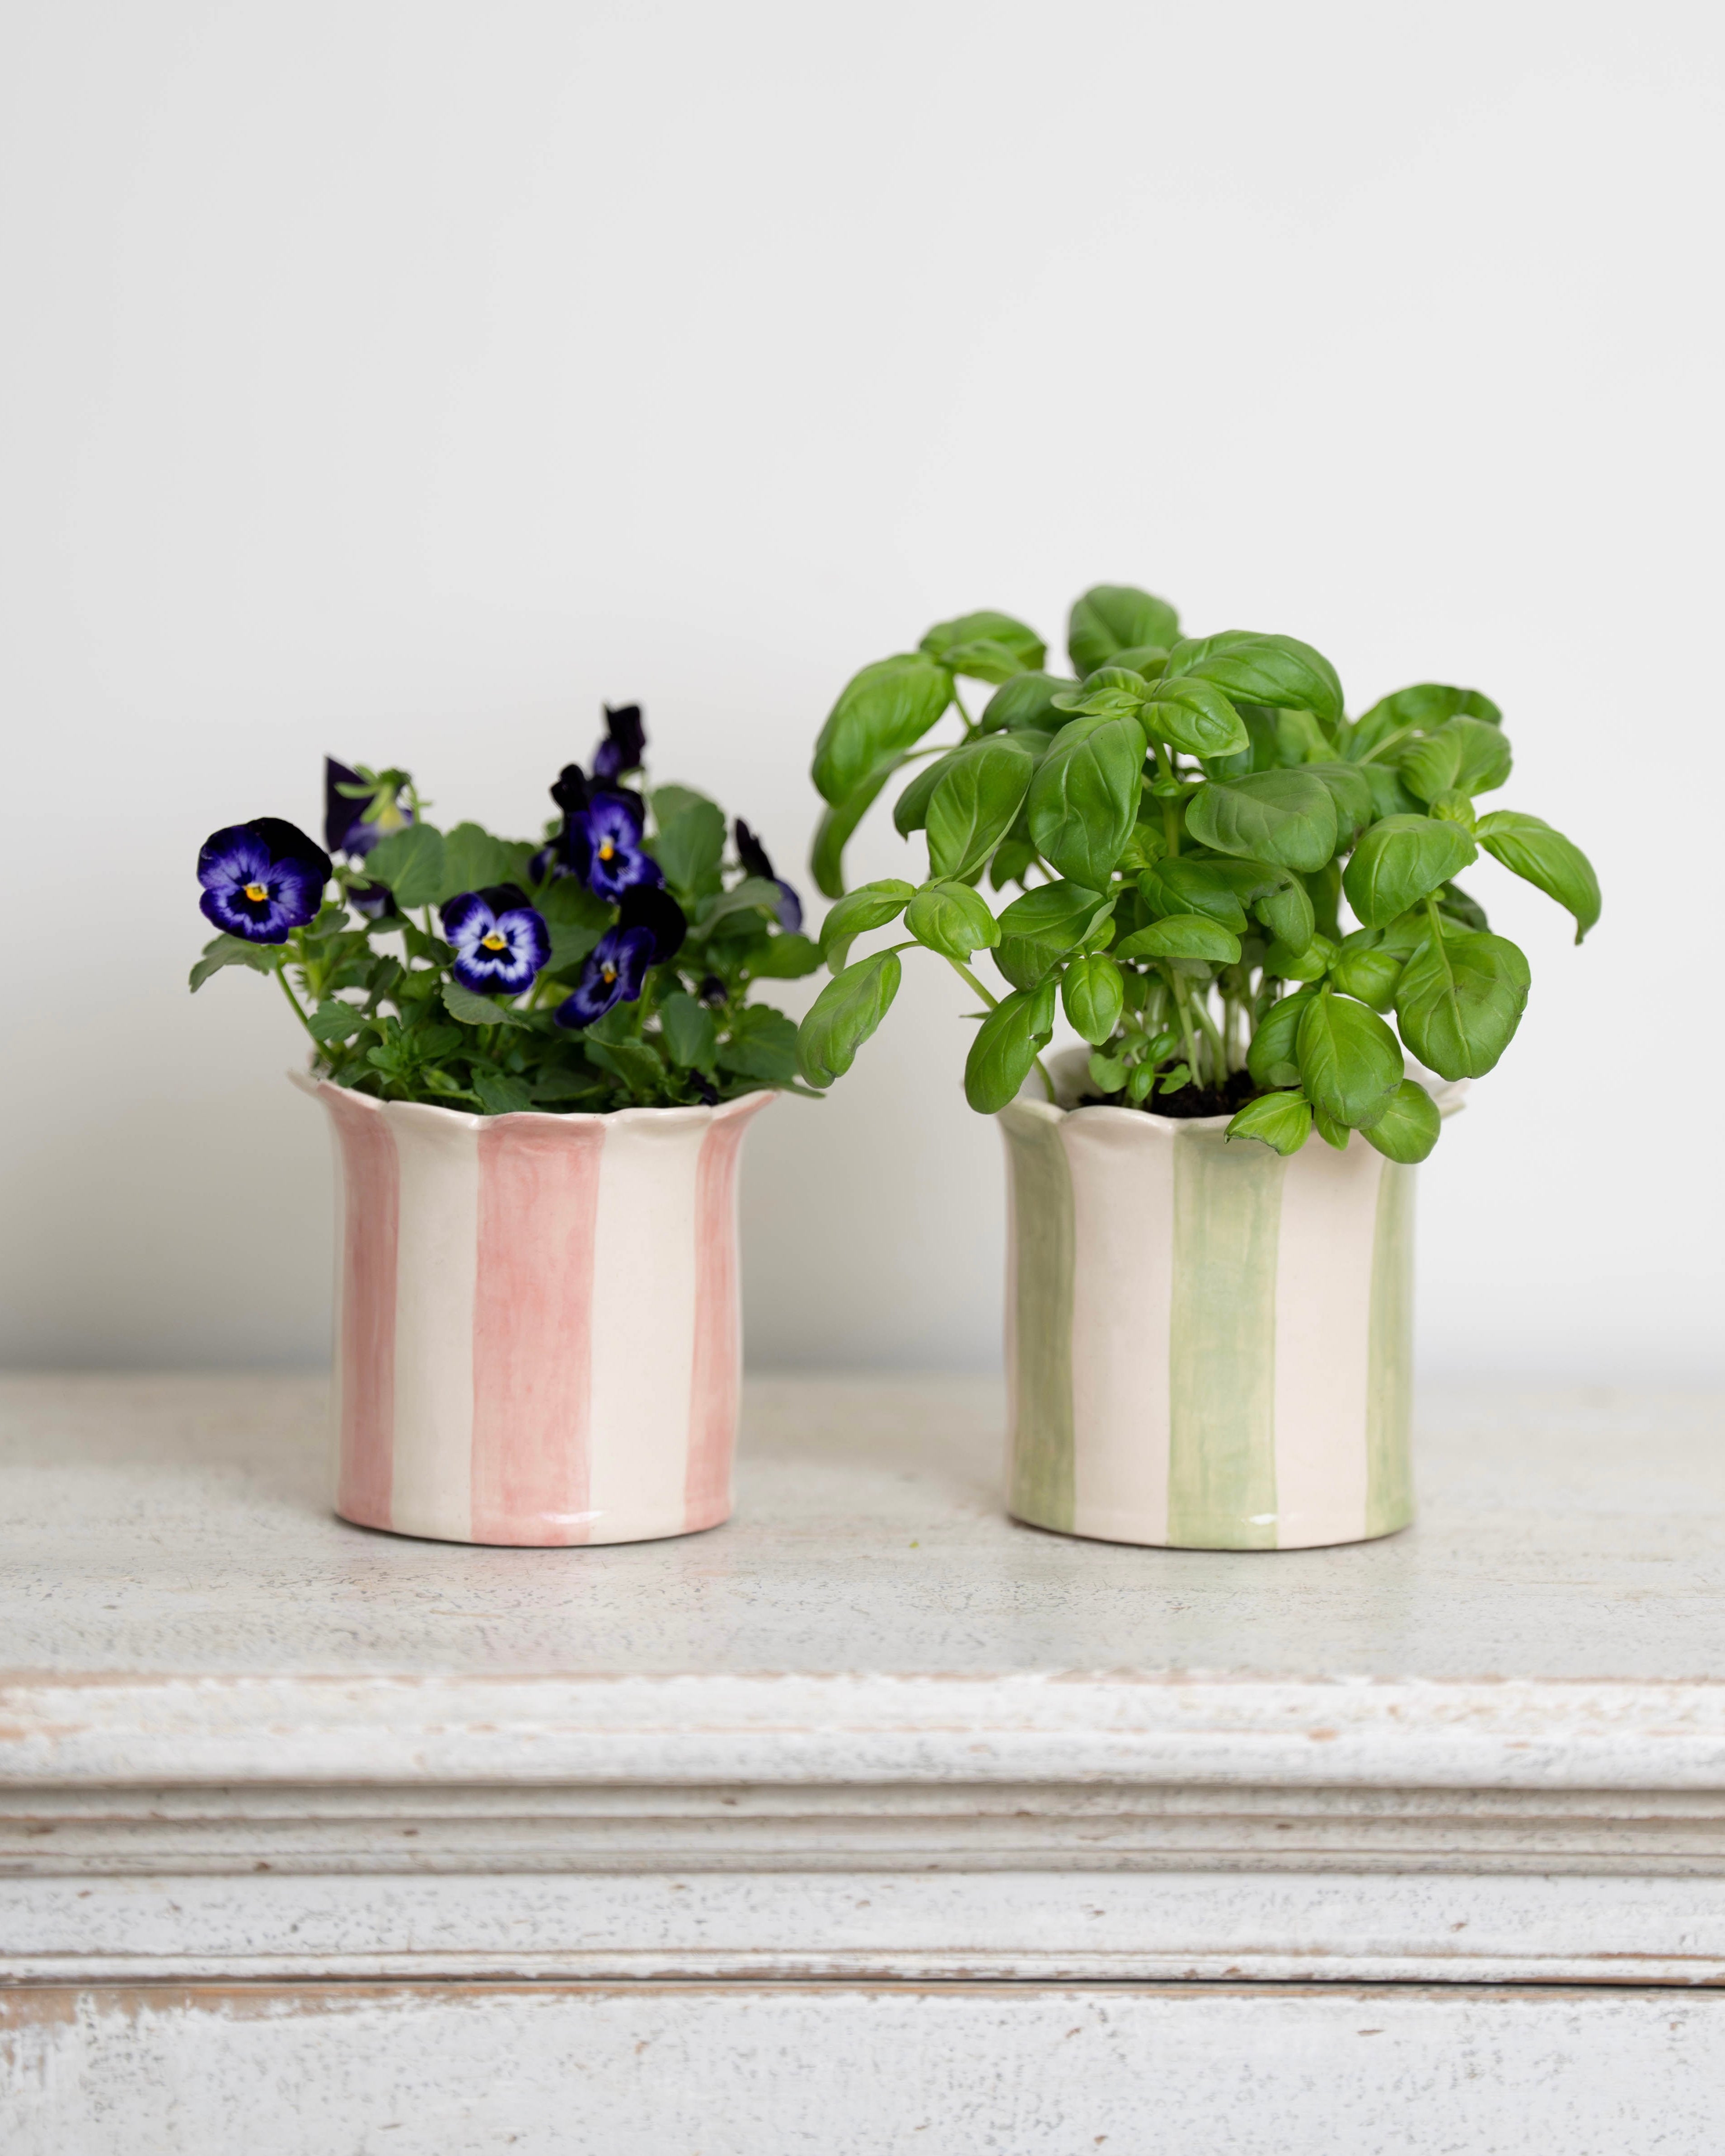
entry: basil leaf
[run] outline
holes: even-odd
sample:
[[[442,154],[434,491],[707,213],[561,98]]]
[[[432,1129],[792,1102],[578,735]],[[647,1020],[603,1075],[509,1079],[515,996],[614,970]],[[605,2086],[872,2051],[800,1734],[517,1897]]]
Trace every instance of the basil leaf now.
[[[1250,747],[1246,727],[1227,696],[1212,683],[1195,677],[1161,680],[1140,707],[1141,721],[1147,731],[1188,753],[1198,757],[1230,757]]]
[[[1419,815],[1402,815],[1383,819],[1364,833],[1343,874],[1343,889],[1354,913],[1366,927],[1383,927],[1445,884],[1459,870],[1477,858],[1473,839],[1459,825]]]
[[[1034,888],[1006,906],[998,921],[1001,940],[995,952],[995,965],[1009,981],[1021,990],[1034,988],[1063,956],[1085,941],[1113,912],[1113,906],[1095,890],[1065,880]]]
[[[982,1022],[966,1061],[965,1091],[969,1105],[978,1112],[991,1114],[1005,1106],[1016,1096],[1034,1067],[1037,1055],[1052,1036],[1055,997],[1052,982],[1036,988],[1019,991],[1005,998]]]
[[[1303,884],[1293,875],[1286,875],[1275,890],[1256,899],[1253,910],[1276,941],[1290,952],[1302,952],[1310,946],[1316,932],[1316,916],[1312,900]]]
[[[812,773],[819,792],[831,804],[845,803],[881,769],[911,747],[942,714],[952,701],[952,678],[947,670],[923,653],[896,655],[863,668],[843,690],[817,741]]]
[[[1293,869],[1315,872],[1327,865],[1335,850],[1338,824],[1334,798],[1322,780],[1301,771],[1274,769],[1200,786],[1187,804],[1187,830],[1201,844],[1218,852],[1259,859]]]
[[[1274,1004],[1259,1024],[1248,1049],[1247,1068],[1254,1082],[1262,1087],[1296,1086],[1300,1081],[1297,1053],[1297,1033],[1306,1009],[1316,997],[1316,989],[1305,988]]]
[[[1312,1109],[1299,1091],[1276,1091],[1263,1094],[1246,1104],[1230,1122],[1224,1134],[1227,1139],[1248,1138],[1260,1140],[1286,1157],[1297,1152],[1306,1142],[1312,1128]]]
[[[1063,728],[1035,773],[1029,788],[1027,812],[1030,833],[1042,856],[1065,878],[1096,890],[1106,886],[1136,821],[1147,742],[1135,716],[1076,718]]]
[[[673,1064],[685,1069],[711,1070],[717,1044],[716,1028],[712,1013],[687,992],[679,990],[665,998],[659,1012],[665,1051]]]
[[[1248,920],[1236,886],[1225,871],[1226,865],[1177,856],[1162,859],[1140,874],[1137,886],[1140,895],[1158,916],[1203,914],[1218,921],[1237,935],[1245,933]]]
[[[883,763],[842,801],[829,807],[821,819],[811,850],[810,866],[817,887],[824,896],[835,899],[844,896],[843,850],[860,819],[901,761],[896,757]]]
[[[1111,1039],[1118,1026],[1124,1004],[1124,982],[1119,966],[1109,957],[1101,954],[1080,954],[1068,963],[1061,982],[1061,998],[1068,1020],[1083,1040],[1098,1048]]]
[[[1270,707],[1307,709],[1329,726],[1343,717],[1343,695],[1335,670],[1322,654],[1300,640],[1285,636],[1233,630],[1199,639],[1184,639],[1170,649],[1163,682],[1189,676],[1210,682],[1224,690]]]
[[[1055,698],[1076,691],[1080,685],[1076,680],[1038,670],[1020,674],[999,689],[983,710],[978,726],[984,734],[1002,730],[1052,735],[1065,722],[1061,711],[1055,707]]]
[[[935,789],[947,772],[968,753],[971,744],[967,743],[926,764],[897,797],[893,808],[893,824],[901,836],[907,839],[926,826],[928,805]]]
[[[1601,898],[1596,875],[1585,855],[1564,836],[1538,818],[1513,811],[1500,810],[1489,813],[1476,825],[1474,836],[1496,860],[1568,909],[1575,919],[1578,945],[1600,916]]]
[[[827,983],[803,1020],[798,1032],[797,1055],[801,1075],[811,1086],[822,1090],[850,1069],[859,1048],[880,1026],[901,983],[901,967],[897,953],[889,949],[848,968]]]
[[[1308,762],[1302,767],[1308,775],[1318,778],[1330,791],[1337,811],[1338,845],[1344,846],[1351,842],[1356,833],[1373,820],[1375,812],[1371,783],[1365,772],[1349,763],[1331,761]]]
[[[1271,943],[1264,952],[1260,963],[1265,973],[1274,978],[1316,983],[1324,977],[1335,954],[1336,946],[1329,938],[1314,931],[1302,946],[1296,949],[1278,941]]]
[[[902,880],[887,879],[862,886],[833,906],[822,925],[819,941],[822,955],[834,974],[843,968],[851,944],[858,936],[889,924],[902,912],[915,892],[915,887]]]
[[[975,742],[943,770],[929,801],[927,814],[930,865],[935,877],[962,880],[978,872],[1014,824],[1029,789],[1035,765],[1031,752],[1009,737],[996,736]]]
[[[1303,1010],[1296,1045],[1303,1091],[1316,1110],[1340,1126],[1365,1127],[1378,1120],[1405,1072],[1402,1049],[1391,1029],[1363,1004],[1322,990]]]
[[[1513,943],[1489,933],[1465,932],[1427,938],[1407,961],[1396,993],[1395,1010],[1402,1036],[1425,1066],[1448,1080],[1482,1075],[1494,1066],[1516,1031],[1527,999],[1531,977],[1526,957]]]
[[[1224,964],[1238,963],[1241,947],[1238,937],[1219,922],[1204,915],[1189,913],[1169,916],[1134,932],[1114,947],[1113,955],[1118,961],[1158,957],[1181,957]]]
[[[1358,932],[1346,939],[1329,969],[1331,982],[1339,992],[1363,1002],[1381,1013],[1391,1009],[1403,968],[1404,957],[1377,947],[1375,932]]]
[[[1510,746],[1500,728],[1476,717],[1452,718],[1397,759],[1397,770],[1404,785],[1417,797],[1427,802],[1445,790],[1458,788],[1469,794],[1491,790],[1503,784],[1511,774],[1512,761]]]
[[[949,647],[943,655],[943,662],[954,674],[995,684],[1005,683],[1024,670],[1015,653],[1005,645],[991,639],[974,639]]]
[[[382,839],[366,856],[365,869],[369,880],[386,885],[399,908],[431,906],[445,895],[443,835],[428,824],[418,823]]]
[[[1440,1116],[1435,1103],[1418,1081],[1406,1078],[1396,1090],[1384,1114],[1363,1133],[1370,1145],[1392,1161],[1411,1165],[1425,1159],[1435,1147],[1440,1132]]]
[[[1092,672],[1124,648],[1147,645],[1165,648],[1173,645],[1178,635],[1178,616],[1172,605],[1133,587],[1102,585],[1091,588],[1075,603],[1068,620],[1068,649],[1073,665],[1081,675]]]
[[[999,941],[999,929],[986,903],[966,883],[942,880],[926,885],[909,901],[905,926],[916,939],[937,953],[963,963],[978,949],[993,947]]]
[[[1041,669],[1046,658],[1046,646],[1033,629],[1008,614],[983,609],[933,626],[921,641],[919,650],[940,661],[953,672],[969,672],[963,657],[978,645],[992,645],[1003,653],[1008,663],[1007,672],[998,675],[976,674],[972,678],[1005,680],[1020,672]]]
[[[1349,761],[1358,761],[1419,733],[1432,732],[1455,716],[1471,716],[1495,726],[1502,720],[1498,707],[1479,691],[1431,683],[1413,685],[1379,701],[1346,732],[1342,752]]]

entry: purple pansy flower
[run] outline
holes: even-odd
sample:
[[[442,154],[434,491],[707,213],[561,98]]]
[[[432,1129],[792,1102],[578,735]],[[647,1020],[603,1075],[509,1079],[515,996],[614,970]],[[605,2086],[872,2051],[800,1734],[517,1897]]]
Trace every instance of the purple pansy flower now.
[[[579,765],[570,763],[562,767],[557,780],[549,789],[552,798],[564,813],[561,829],[547,845],[536,853],[529,863],[529,876],[536,882],[574,874],[585,875],[585,851],[577,852],[576,819],[587,807],[590,794],[587,779]]]
[[[325,843],[331,855],[345,851],[354,861],[362,858],[382,838],[406,827],[414,820],[412,811],[393,802],[374,822],[364,819],[369,799],[347,796],[339,790],[342,785],[360,786],[366,783],[357,772],[326,757]]]
[[[626,891],[619,903],[618,927],[624,929],[644,927],[652,933],[655,947],[650,963],[663,963],[673,957],[682,947],[687,934],[687,919],[678,902],[660,886],[640,884]]]
[[[328,855],[297,827],[280,819],[261,818],[213,833],[199,850],[198,875],[204,891],[199,905],[206,917],[219,930],[253,943],[279,944],[316,916],[332,866]]]
[[[782,927],[789,932],[799,932],[803,921],[803,910],[798,895],[792,886],[777,876],[767,851],[743,820],[738,818],[734,824],[734,837],[738,857],[747,875],[774,883],[781,894],[777,911]]]
[[[598,746],[592,762],[594,779],[607,783],[643,765],[646,737],[640,706],[632,704],[615,708],[604,706],[608,737]]]
[[[587,960],[574,990],[554,1014],[557,1025],[575,1029],[595,1023],[619,1003],[639,998],[647,968],[653,963],[655,944],[653,931],[646,926],[627,927],[619,925],[608,931]]]
[[[475,993],[516,994],[528,986],[549,960],[551,947],[547,924],[518,888],[506,884],[458,896],[444,905],[440,912],[445,935],[455,950],[453,973],[460,985]]]
[[[568,815],[566,829],[567,859],[597,896],[615,903],[631,887],[663,883],[662,871],[640,846],[644,819],[639,798],[626,792],[594,793],[585,808]]]

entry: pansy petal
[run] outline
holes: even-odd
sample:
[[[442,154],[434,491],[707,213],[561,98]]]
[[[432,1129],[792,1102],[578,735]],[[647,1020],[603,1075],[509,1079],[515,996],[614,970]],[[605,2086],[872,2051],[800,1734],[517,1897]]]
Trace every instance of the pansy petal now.
[[[481,893],[472,891],[457,895],[442,905],[440,916],[446,939],[459,946],[479,942],[495,926],[493,911]]]
[[[289,924],[275,921],[272,906],[249,907],[229,888],[207,890],[199,899],[200,910],[209,921],[220,931],[254,944],[280,944],[285,942],[290,932]]]
[[[788,932],[794,933],[801,931],[803,916],[801,901],[794,888],[782,879],[774,879],[780,897],[777,911],[781,927]]]
[[[269,847],[272,862],[298,861],[315,878],[320,890],[333,873],[330,855],[303,831],[285,819],[264,817],[252,819],[250,827]]]
[[[642,884],[624,890],[619,901],[619,928],[644,927],[652,932],[655,948],[652,963],[667,963],[681,948],[687,934],[687,918],[675,900],[658,886]]]
[[[338,790],[342,784],[359,786],[364,783],[357,772],[326,756],[325,761],[325,809],[324,829],[326,846],[331,854],[347,849],[350,834],[361,822],[366,804],[366,798],[345,796]]]
[[[771,881],[777,880],[773,864],[764,848],[744,820],[739,818],[733,824],[733,838],[739,861],[749,876]]]
[[[239,886],[258,880],[269,870],[271,857],[267,844],[250,824],[224,828],[207,839],[199,850],[197,875],[206,890],[231,884]]]
[[[637,703],[618,707],[604,706],[608,747],[615,757],[618,773],[640,768],[644,757],[645,736],[642,709]]]
[[[633,1001],[639,998],[648,968],[653,962],[655,943],[651,930],[643,927],[619,931],[618,961],[620,1000]]]

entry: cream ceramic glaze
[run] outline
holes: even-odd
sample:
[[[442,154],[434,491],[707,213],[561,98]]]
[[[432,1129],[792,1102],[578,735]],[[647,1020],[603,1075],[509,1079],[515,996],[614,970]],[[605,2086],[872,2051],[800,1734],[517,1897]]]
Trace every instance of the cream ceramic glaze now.
[[[1178,1121],[1114,1106],[1070,1106],[1085,1081],[1086,1050],[1053,1059],[1059,1106],[1029,1089],[999,1116],[1009,1156],[1011,1224],[1007,1312],[1013,1455],[1011,1510],[1031,1524],[1107,1540],[1189,1548],[1284,1549],[1365,1539],[1395,1532],[1413,1517],[1408,1440],[1411,1374],[1413,1169],[1387,1162],[1356,1133],[1340,1153],[1314,1138],[1287,1160],[1258,1142],[1224,1140],[1225,1116]],[[1430,1081],[1441,1111],[1453,1112],[1466,1087]]]
[[[628,1109],[602,1116],[521,1113],[487,1118],[421,1104],[388,1103],[295,1075],[295,1082],[320,1100],[331,1118],[342,1197],[337,1239],[336,1394],[340,1458],[336,1510],[358,1524],[450,1541],[539,1546],[649,1539],[706,1528],[728,1517],[741,1363],[736,1206],[737,1162],[748,1122],[773,1096],[757,1092],[716,1108]]]

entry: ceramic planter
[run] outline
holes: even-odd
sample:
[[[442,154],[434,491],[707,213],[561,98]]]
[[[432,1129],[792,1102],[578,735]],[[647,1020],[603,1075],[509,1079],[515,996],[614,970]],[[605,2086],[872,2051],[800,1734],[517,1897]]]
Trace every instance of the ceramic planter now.
[[[1342,1152],[1314,1138],[1286,1160],[1259,1142],[1224,1140],[1226,1117],[1178,1121],[1122,1107],[1059,1107],[1025,1093],[999,1115],[1009,1161],[1011,1223],[1007,1314],[1012,1434],[1011,1512],[1024,1522],[1075,1534],[1141,1544],[1217,1549],[1286,1548],[1370,1539],[1405,1527],[1414,1513],[1409,1463],[1414,1169],[1387,1162],[1356,1133]],[[1055,1079],[1069,1100],[1082,1081],[1083,1055],[1055,1058]],[[1464,1088],[1431,1082],[1441,1110],[1455,1109]]]
[[[773,1095],[759,1092],[714,1108],[626,1109],[607,1115],[518,1113],[487,1117],[419,1104],[382,1103],[352,1091],[300,1078],[331,1116],[339,1172],[335,1404],[339,1431],[338,1513],[355,1523],[459,1543],[542,1546],[613,1543],[676,1535],[711,1527],[728,1517],[741,1364],[736,1185],[745,1130]]]

